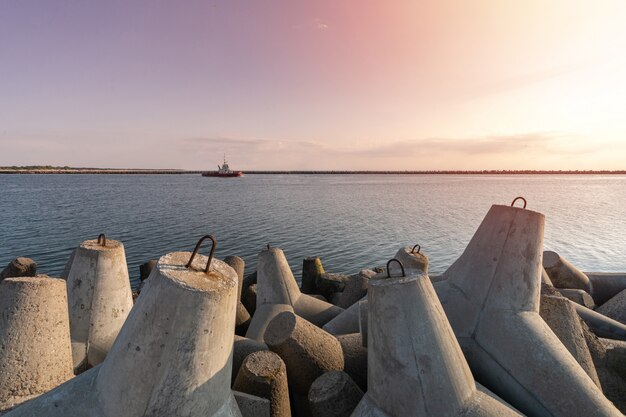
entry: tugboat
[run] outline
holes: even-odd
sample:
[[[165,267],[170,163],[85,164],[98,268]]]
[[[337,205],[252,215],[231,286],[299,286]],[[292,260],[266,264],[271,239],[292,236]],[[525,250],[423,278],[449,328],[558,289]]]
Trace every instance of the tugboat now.
[[[201,176],[210,177],[239,177],[243,176],[243,171],[234,171],[230,169],[224,154],[224,160],[222,166],[218,165],[218,171],[203,172]]]

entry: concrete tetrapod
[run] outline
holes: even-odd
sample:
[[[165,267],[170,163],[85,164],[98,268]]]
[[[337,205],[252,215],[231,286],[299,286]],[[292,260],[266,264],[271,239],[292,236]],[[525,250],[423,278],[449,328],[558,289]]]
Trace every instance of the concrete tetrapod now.
[[[557,288],[580,289],[592,294],[592,286],[588,277],[565,259],[555,252],[551,251],[544,251],[542,263],[553,285]]]
[[[477,389],[471,372],[428,276],[416,271],[408,271],[410,276],[387,278],[387,274],[381,274],[371,280],[368,295],[369,304],[368,359],[368,391],[351,416],[383,417],[454,416],[521,416],[518,412],[496,397]]]
[[[185,266],[190,258],[190,252],[176,252],[162,256],[104,362],[46,394],[17,408],[7,415],[14,417],[38,416],[57,417],[164,417],[168,416],[187,417],[241,417],[230,387],[237,286],[237,277],[234,269],[215,258],[210,265],[210,274],[204,271],[208,257],[197,255],[189,269]]]
[[[67,282],[73,361],[75,370],[79,371],[102,362],[106,356],[133,306],[132,294],[123,244],[100,235],[101,239],[84,241],[75,251]]]
[[[282,250],[274,247],[268,247],[259,253],[257,265],[257,289],[256,310],[246,337],[263,341],[263,333],[259,333],[259,329],[263,330],[275,315],[259,314],[259,309],[265,305],[286,305],[291,306],[296,314],[320,327],[345,310],[338,307],[300,292],[296,281]]]
[[[590,416],[617,416],[622,415],[603,394],[538,314],[541,283],[544,219],[543,214],[521,208],[493,205],[460,258],[453,263],[445,273],[446,280],[434,284],[444,309],[476,378],[506,401],[528,415],[561,417]]]
[[[325,372],[336,370],[343,370],[344,366],[343,350],[340,343],[335,337],[309,322],[291,312],[282,312],[270,322],[265,335],[265,342],[273,352],[277,353],[285,362],[287,369],[289,384],[299,395],[307,396],[313,381]]]
[[[626,288],[626,273],[613,273],[591,272],[585,272],[591,282],[592,290],[591,294],[596,304],[600,306]]]
[[[316,379],[312,385],[308,395],[309,407],[311,411],[312,417],[349,417],[363,396],[363,392],[351,378],[347,373],[340,371],[331,371],[324,374]]]
[[[24,401],[53,389],[73,376],[66,288],[66,281],[45,276],[6,278],[0,282],[0,413]]]
[[[428,258],[425,254],[421,253],[421,248],[419,244],[412,247],[408,246],[400,248],[394,257],[400,261],[405,269],[414,269],[428,275]],[[397,263],[392,263],[390,266],[391,273],[395,275],[400,273],[400,269]]]
[[[276,353],[269,351],[257,351],[247,356],[242,365],[237,375],[233,388],[234,390],[245,393],[268,399],[270,402],[270,413],[271,417],[290,417],[291,415],[287,378],[286,367],[282,360]]]

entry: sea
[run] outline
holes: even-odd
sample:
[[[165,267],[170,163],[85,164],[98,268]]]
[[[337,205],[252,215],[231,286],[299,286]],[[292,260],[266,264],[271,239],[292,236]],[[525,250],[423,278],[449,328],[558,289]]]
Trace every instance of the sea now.
[[[350,274],[365,268],[383,265],[403,246],[420,244],[422,253],[428,254],[431,274],[440,274],[461,254],[492,204],[510,205],[514,197],[523,196],[527,201],[527,208],[546,214],[545,249],[556,251],[584,271],[626,272],[626,175],[471,175],[321,174],[249,175],[239,178],[208,178],[197,175],[0,175],[0,268],[18,256],[34,258],[40,273],[59,276],[72,250],[84,240],[96,238],[101,233],[124,244],[131,281],[136,286],[138,282],[140,264],[174,251],[191,251],[200,237],[209,233],[217,239],[216,256],[238,255],[246,261],[246,274],[254,271],[258,252],[268,244],[283,249],[296,278],[300,279],[303,257],[320,256],[326,271]],[[200,252],[209,253],[206,245]]]

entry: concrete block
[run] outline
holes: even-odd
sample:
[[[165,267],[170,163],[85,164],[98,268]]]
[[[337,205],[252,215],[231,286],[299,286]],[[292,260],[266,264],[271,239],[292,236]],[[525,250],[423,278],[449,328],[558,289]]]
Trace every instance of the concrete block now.
[[[317,378],[312,385],[308,395],[309,407],[313,417],[349,417],[363,396],[363,392],[347,373],[339,371],[331,371],[324,374]]]
[[[617,321],[623,324],[626,324],[626,290],[622,290],[622,291],[607,301],[596,309],[597,312]]]
[[[245,268],[245,261],[241,258],[237,256],[232,255],[224,257],[224,262],[230,266],[236,271],[238,278],[238,300],[242,299],[241,298]]]
[[[576,303],[593,310],[596,308],[595,302],[594,301],[590,294],[583,290],[577,289],[559,289],[558,292],[563,296]]]
[[[622,291],[626,289],[626,273],[613,273],[591,272],[586,272],[592,286],[592,290],[591,294],[596,304],[597,305],[601,305]]]
[[[542,295],[540,305],[540,315],[563,344],[572,355],[587,374],[600,389],[601,387],[595,367],[585,339],[578,315],[568,299],[562,297]]]
[[[322,263],[319,257],[308,257],[303,259],[303,264],[301,286],[301,292],[305,294],[314,294],[318,293],[316,282],[317,278],[321,276],[325,273]]]
[[[620,340],[626,340],[626,325],[608,317],[596,311],[587,308],[579,304],[570,301],[574,308],[581,318],[589,327],[593,333],[599,337]]]
[[[251,322],[251,317],[244,305],[238,300],[236,314],[236,319],[235,334],[242,336],[246,334],[248,329]]]
[[[257,283],[246,286],[243,287],[242,292],[241,301],[244,306],[251,316],[254,316],[256,310],[257,298]]]
[[[363,392],[367,391],[367,349],[363,346],[361,334],[357,333],[342,335],[336,336],[341,345],[344,359],[344,372],[348,374],[361,389]]]
[[[270,417],[270,403],[268,399],[236,391],[233,391],[234,396],[242,416],[243,417]]]
[[[293,312],[293,309],[291,305],[283,304],[264,304],[259,306],[252,319],[246,333],[246,337],[263,343],[266,330],[270,322],[279,314],[283,312]]]
[[[26,277],[6,278],[0,282],[0,413],[56,387],[73,376],[66,288],[66,281],[41,275],[34,277]]]
[[[543,265],[553,285],[557,288],[563,288],[580,289],[592,293],[592,288],[589,278],[565,259],[555,252],[551,251],[544,251],[543,256]]]
[[[543,214],[516,207],[493,205],[462,255],[445,273],[446,279],[436,284],[437,293],[474,374],[478,380],[506,401],[528,415],[563,417],[586,416],[617,416],[621,414],[606,398],[548,326],[538,314],[542,267],[544,218]]]
[[[339,295],[336,305],[345,309],[351,306],[367,295],[369,279],[377,273],[371,270],[362,270],[357,274],[351,275],[349,280],[345,284],[344,290]]]
[[[421,248],[418,244],[414,246],[406,246],[399,249],[395,255],[394,258],[399,260],[405,269],[414,269],[427,275],[428,275],[428,258],[425,254],[421,252]],[[392,263],[390,265],[391,275],[397,275],[401,272],[398,264]]]
[[[237,375],[242,364],[246,357],[252,353],[259,351],[265,351],[269,350],[268,346],[265,343],[235,335],[234,339],[233,354],[232,377],[231,384],[234,384]]]
[[[276,354],[270,351],[257,351],[247,356],[238,372],[233,388],[234,390],[268,399],[270,402],[270,415],[273,417],[290,417],[291,413],[288,387],[286,366],[280,357]]]
[[[331,320],[323,326],[324,330],[334,335],[357,333],[360,331],[359,324],[359,310],[360,308],[358,302],[352,305]],[[366,297],[362,298],[366,300]]]
[[[234,327],[237,296],[237,275],[231,267],[216,259],[211,262],[209,274],[204,272],[208,258],[198,254],[190,268],[185,267],[191,254],[187,252],[176,252],[162,256],[103,363],[47,393],[11,411],[8,415],[12,417],[40,416],[55,417],[134,417],[157,416],[198,417],[242,417],[230,388]]]
[[[292,306],[296,314],[316,325],[321,327],[344,310],[343,309],[301,293],[282,250],[271,247],[262,250],[259,255],[257,265],[257,308],[264,304],[284,304]]]
[[[277,353],[283,360],[287,367],[289,385],[295,389],[300,395],[307,395],[312,383],[325,372],[336,370],[343,370],[344,366],[343,353],[340,343],[335,337],[302,318],[290,312],[282,312],[271,321],[265,333],[265,342],[273,352]]]
[[[0,273],[0,281],[6,278],[17,277],[32,277],[36,276],[37,265],[35,261],[29,258],[19,257],[12,260]]]
[[[115,240],[105,239],[104,245],[95,240],[86,240],[77,248],[67,280],[70,324],[74,367],[77,372],[101,363],[106,356],[133,306],[132,294],[123,244]]]
[[[387,273],[371,279],[368,297],[369,302],[368,349],[368,390],[352,417],[369,416],[412,417],[421,416],[521,416],[518,412],[500,401],[476,389],[474,379],[430,281],[426,275],[412,270],[408,276],[387,278]]]

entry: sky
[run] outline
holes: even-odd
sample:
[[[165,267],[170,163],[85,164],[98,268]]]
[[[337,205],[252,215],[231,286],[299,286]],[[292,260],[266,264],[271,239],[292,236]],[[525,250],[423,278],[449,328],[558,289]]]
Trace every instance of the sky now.
[[[4,0],[0,2],[0,165],[48,165],[86,167],[215,169],[225,152],[233,169],[326,170],[620,169],[626,168],[626,3],[622,0],[429,0],[266,0],[160,1]]]

